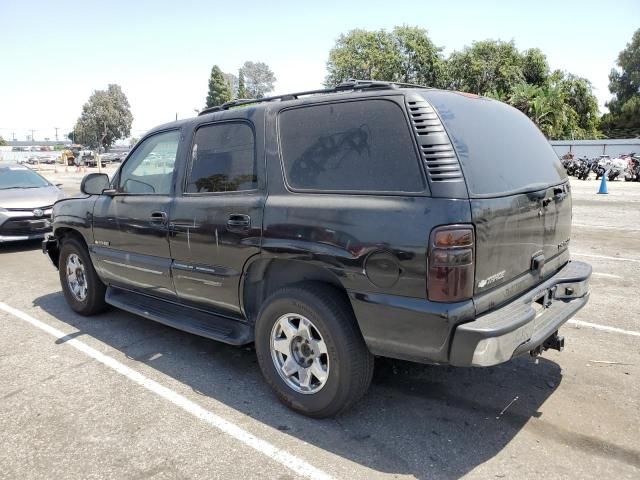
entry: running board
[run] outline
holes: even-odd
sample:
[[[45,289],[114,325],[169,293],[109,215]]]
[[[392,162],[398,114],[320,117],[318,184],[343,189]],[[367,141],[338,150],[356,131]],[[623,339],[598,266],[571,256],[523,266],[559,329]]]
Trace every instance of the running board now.
[[[233,345],[243,345],[253,342],[253,327],[240,321],[221,316],[190,307],[173,303],[160,299],[120,289],[108,287],[105,298],[106,303],[123,310],[186,332]]]

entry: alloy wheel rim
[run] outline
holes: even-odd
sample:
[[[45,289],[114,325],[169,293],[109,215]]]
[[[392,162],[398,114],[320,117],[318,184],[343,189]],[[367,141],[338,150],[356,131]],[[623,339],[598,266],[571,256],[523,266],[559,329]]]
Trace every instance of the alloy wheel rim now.
[[[288,386],[298,393],[307,394],[316,393],[322,389],[326,383],[329,375],[330,361],[326,344],[316,326],[307,318],[301,315],[293,313],[288,313],[278,318],[273,326],[270,339],[270,347],[272,359],[279,374]]]
[[[86,299],[88,290],[87,286],[85,265],[77,254],[73,253],[67,258],[66,267],[66,271],[67,283],[72,294],[77,300],[82,302]]]

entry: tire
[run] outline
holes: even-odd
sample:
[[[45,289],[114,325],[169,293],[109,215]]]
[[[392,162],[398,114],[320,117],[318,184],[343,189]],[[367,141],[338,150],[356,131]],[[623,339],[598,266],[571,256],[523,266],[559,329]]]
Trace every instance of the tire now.
[[[106,287],[99,278],[94,268],[85,245],[77,239],[72,237],[68,237],[63,240],[59,261],[59,275],[63,293],[68,304],[75,312],[85,316],[93,315],[104,311],[107,306],[105,299]],[[75,277],[75,282],[80,288],[74,291],[71,286]],[[73,265],[76,265],[74,273]]]
[[[260,367],[266,380],[283,403],[295,411],[314,418],[330,417],[345,411],[364,395],[370,384],[373,374],[374,358],[368,350],[360,332],[348,301],[340,291],[331,286],[319,283],[304,283],[296,286],[286,287],[276,292],[266,300],[258,316],[255,328],[255,347]],[[300,370],[286,379],[285,369],[277,365],[286,357],[289,361],[300,360],[304,347],[298,348],[300,340],[304,335],[300,326],[307,319],[311,325],[307,330],[311,333],[311,354],[314,358],[306,369],[298,363],[294,364],[296,368],[314,372],[314,368],[319,364],[324,367],[325,379],[311,374],[308,387],[302,387]],[[284,324],[296,326],[296,316],[298,329],[286,338],[284,333],[278,337],[280,326]],[[282,355],[283,347],[275,348],[272,339],[277,337],[281,341],[291,341],[286,350],[289,355]],[[308,388],[303,393],[300,388]]]

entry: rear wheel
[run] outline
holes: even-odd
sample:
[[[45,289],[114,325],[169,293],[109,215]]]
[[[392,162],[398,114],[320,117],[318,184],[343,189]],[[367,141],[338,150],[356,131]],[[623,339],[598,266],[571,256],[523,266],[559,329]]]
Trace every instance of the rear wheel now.
[[[67,238],[63,241],[59,261],[59,274],[62,288],[66,301],[73,310],[79,314],[88,316],[101,312],[106,308],[105,297],[106,288],[96,273],[85,245],[76,238]]]
[[[255,345],[260,367],[267,381],[282,401],[291,408],[306,415],[318,418],[336,415],[352,406],[367,390],[373,374],[373,358],[366,346],[347,300],[341,293],[332,287],[321,284],[309,283],[298,286],[284,288],[268,298],[260,312],[256,325]]]

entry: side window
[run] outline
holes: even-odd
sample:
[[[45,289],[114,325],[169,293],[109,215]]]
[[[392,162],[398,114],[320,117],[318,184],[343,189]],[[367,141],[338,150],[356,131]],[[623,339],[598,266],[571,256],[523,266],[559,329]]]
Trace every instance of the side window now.
[[[171,186],[180,136],[180,131],[170,131],[151,136],[140,145],[122,167],[120,174],[120,186],[119,191],[123,193],[140,194],[170,194]]]
[[[192,152],[192,162],[186,188],[186,193],[226,192],[257,189],[257,177],[255,151],[254,147],[255,141],[252,128],[245,123],[235,122],[230,122],[203,126],[196,130]]]
[[[422,192],[425,187],[420,161],[417,156],[410,130],[400,107],[390,101],[378,99],[319,105],[285,110],[279,116],[280,141],[287,183],[294,189],[326,191],[363,191]]]

